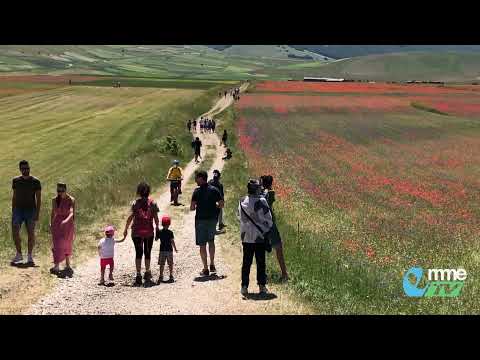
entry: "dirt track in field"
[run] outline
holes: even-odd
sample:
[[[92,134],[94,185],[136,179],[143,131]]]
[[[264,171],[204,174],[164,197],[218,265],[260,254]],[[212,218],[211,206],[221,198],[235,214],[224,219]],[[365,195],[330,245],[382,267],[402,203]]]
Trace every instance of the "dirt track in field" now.
[[[169,190],[166,186],[156,199],[160,209],[160,215],[169,214],[172,219],[172,228],[179,253],[174,253],[174,283],[164,283],[150,287],[132,287],[135,273],[133,243],[128,235],[125,242],[116,245],[115,258],[114,286],[109,287],[97,285],[99,278],[99,257],[94,257],[77,267],[73,278],[58,280],[57,286],[47,295],[27,310],[26,314],[306,314],[311,313],[309,307],[296,301],[279,285],[271,285],[271,295],[263,299],[253,294],[249,299],[243,299],[239,292],[240,288],[241,247],[239,235],[227,232],[216,236],[216,260],[217,276],[200,277],[199,272],[202,267],[198,249],[195,244],[194,229],[194,221],[195,213],[189,210],[190,197],[196,186],[192,177],[194,171],[203,164],[196,165],[192,159],[184,169],[184,182],[180,199],[184,206],[171,207]],[[216,134],[200,134],[198,130],[195,135],[201,138],[203,145],[203,160],[213,158],[213,163],[208,170],[210,178],[214,169],[223,170],[224,147],[219,146],[219,139]],[[210,111],[203,115],[214,117],[232,104],[233,100],[231,96],[220,98]],[[154,242],[152,253],[152,273],[155,282],[159,272],[158,266],[159,242]],[[252,267],[250,292],[256,292],[255,266]],[[164,276],[168,279],[168,268],[166,267]]]

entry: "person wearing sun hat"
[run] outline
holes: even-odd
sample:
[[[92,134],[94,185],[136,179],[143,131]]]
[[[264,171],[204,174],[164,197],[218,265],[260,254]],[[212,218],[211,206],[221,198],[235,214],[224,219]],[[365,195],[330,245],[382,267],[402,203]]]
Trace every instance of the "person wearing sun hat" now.
[[[109,280],[112,281],[114,280],[113,276],[114,264],[114,249],[115,243],[119,243],[124,241],[125,237],[121,240],[114,240],[115,227],[109,225],[104,228],[105,237],[100,240],[98,244],[98,250],[100,258],[100,263],[101,275],[99,285],[105,285],[105,281],[104,277],[107,264],[109,267]]]

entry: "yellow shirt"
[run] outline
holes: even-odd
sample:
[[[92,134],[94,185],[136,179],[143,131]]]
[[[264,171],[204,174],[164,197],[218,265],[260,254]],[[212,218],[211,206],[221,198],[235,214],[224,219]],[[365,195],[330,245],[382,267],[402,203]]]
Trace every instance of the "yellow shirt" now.
[[[167,178],[169,180],[180,180],[182,176],[182,171],[180,167],[171,167],[169,170]]]

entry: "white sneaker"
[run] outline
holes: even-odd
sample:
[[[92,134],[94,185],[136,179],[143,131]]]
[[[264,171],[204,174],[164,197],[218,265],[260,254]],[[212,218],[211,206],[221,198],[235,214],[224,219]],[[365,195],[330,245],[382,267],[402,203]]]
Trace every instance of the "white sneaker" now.
[[[23,258],[22,254],[17,253],[15,257],[12,259],[11,264],[13,265],[17,265],[19,263],[23,262]]]
[[[259,289],[260,294],[267,294],[268,292],[268,290],[265,285],[261,285],[260,284]]]
[[[243,296],[247,296],[248,294],[248,288],[244,286],[241,288],[241,293]]]

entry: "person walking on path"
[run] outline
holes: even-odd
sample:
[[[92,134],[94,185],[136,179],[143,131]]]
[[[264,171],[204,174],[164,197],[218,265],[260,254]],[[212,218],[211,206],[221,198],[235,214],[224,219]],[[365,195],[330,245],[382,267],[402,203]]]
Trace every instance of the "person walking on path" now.
[[[50,273],[61,277],[64,275],[69,277],[73,276],[73,270],[70,265],[70,259],[72,252],[73,243],[75,236],[74,224],[75,200],[71,195],[67,193],[67,185],[63,183],[57,183],[57,196],[52,199],[52,206],[50,222],[50,227],[52,238],[52,250],[54,267],[50,269]],[[59,264],[65,260],[65,267],[63,271],[60,271]]]
[[[243,258],[241,276],[241,294],[247,297],[248,291],[250,270],[253,260],[253,256],[255,255],[257,270],[257,280],[260,294],[266,294],[268,291],[266,287],[266,264],[265,260],[266,254],[266,241],[265,234],[271,229],[273,222],[270,210],[267,202],[265,198],[261,196],[261,187],[258,180],[251,179],[247,185],[248,194],[244,199],[240,201],[237,211],[237,216],[240,221],[240,228],[243,251]]]
[[[191,201],[190,210],[196,211],[195,218],[195,233],[196,243],[200,248],[200,254],[203,265],[203,269],[200,273],[201,276],[208,276],[210,272],[216,273],[214,260],[215,254],[215,245],[214,241],[216,230],[216,226],[220,209],[224,207],[224,202],[218,189],[208,184],[208,178],[207,171],[196,171],[195,180],[199,187],[194,190]],[[206,247],[207,243],[210,257],[210,268],[208,268]]]
[[[150,193],[150,187],[146,182],[141,182],[137,187],[137,194],[138,198],[132,203],[130,216],[128,217],[123,236],[127,236],[128,229],[133,222],[131,235],[135,248],[135,256],[136,272],[135,285],[142,285],[141,266],[142,257],[145,256],[145,271],[144,276],[145,284],[151,283],[151,272],[150,268],[151,252],[154,236],[154,231],[153,222],[155,222],[158,233],[159,223],[158,215],[159,209],[155,201],[149,197]]]
[[[189,119],[187,123],[187,126],[188,132],[191,132],[191,128],[192,124],[191,120]]]
[[[193,132],[196,133],[197,129],[197,122],[194,118],[193,123]]]
[[[105,237],[100,240],[98,244],[98,250],[100,258],[100,280],[98,285],[105,285],[105,274],[106,266],[109,265],[109,280],[114,281],[113,273],[114,267],[114,247],[116,243],[120,243],[125,240],[126,236],[124,236],[122,240],[114,240],[114,234],[115,230],[113,226],[108,226],[104,229]]]
[[[214,119],[212,119],[212,133],[215,133],[216,123]]]
[[[222,200],[224,201],[224,191],[223,184],[220,183],[220,180],[221,174],[219,170],[214,170],[213,173],[213,179],[211,179],[208,183],[208,184],[217,188],[221,195]],[[223,209],[222,207],[219,211],[218,222],[219,226],[218,227],[219,231],[221,231],[226,227],[223,222]]]
[[[270,175],[266,175],[261,177],[261,183],[263,187],[263,194],[270,208],[272,216],[273,224],[270,239],[272,247],[275,249],[276,256],[282,273],[281,278],[282,281],[288,281],[288,274],[283,252],[283,246],[281,237],[276,224],[275,217],[273,210],[273,204],[275,201],[275,192],[272,187],[273,187],[273,177]]]
[[[161,221],[162,225],[162,229],[156,238],[156,240],[160,239],[160,251],[158,263],[160,266],[160,274],[156,284],[159,284],[163,282],[163,274],[164,270],[165,262],[167,262],[169,267],[169,281],[170,283],[174,282],[173,271],[173,250],[178,253],[174,239],[174,233],[168,228],[171,224],[171,220],[169,216],[163,216]]]
[[[199,163],[198,158],[202,159],[201,155],[201,151],[202,143],[199,138],[200,137],[196,137],[196,139],[192,142],[192,146],[194,149],[195,163]]]
[[[28,251],[27,266],[35,266],[33,258],[33,251],[35,243],[35,225],[38,220],[41,206],[41,181],[35,177],[30,175],[30,169],[29,164],[26,160],[22,160],[19,164],[21,175],[12,179],[12,185],[13,194],[12,199],[12,234],[16,249],[16,254],[10,264],[14,266],[19,265],[23,260],[21,245],[20,231],[22,223],[25,222],[28,233]]]
[[[178,160],[174,160],[173,162],[173,166],[169,169],[167,177],[167,180],[170,181],[170,189],[171,197],[170,202],[174,202],[174,205],[178,205],[178,195],[181,194],[181,181],[183,180],[182,173],[182,169],[177,165],[179,165],[179,161]]]
[[[222,143],[225,147],[227,146],[227,142],[228,136],[227,131],[225,128],[224,130],[221,141],[220,145],[222,145]]]

